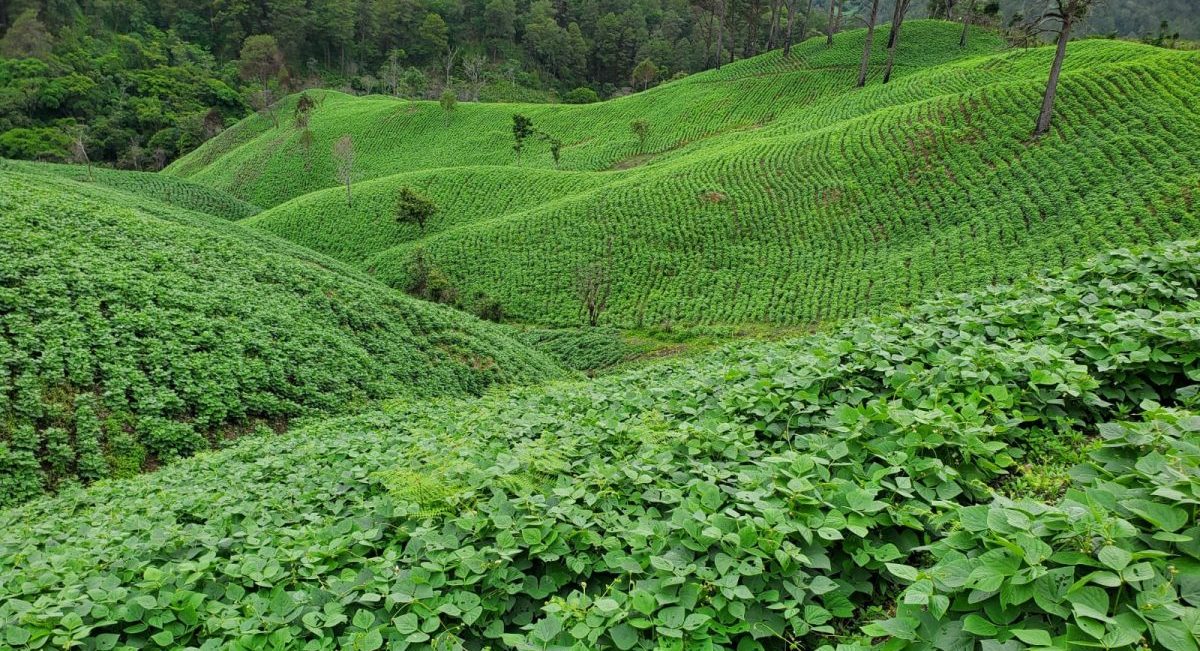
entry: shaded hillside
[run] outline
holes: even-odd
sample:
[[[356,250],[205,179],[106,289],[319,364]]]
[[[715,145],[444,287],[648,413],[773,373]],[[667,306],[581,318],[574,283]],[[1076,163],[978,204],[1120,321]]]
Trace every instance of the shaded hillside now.
[[[0,504],[18,501],[74,481],[129,474],[221,444],[224,439],[263,425],[278,429],[296,415],[352,410],[371,400],[400,395],[474,394],[498,383],[541,380],[561,374],[556,365],[492,324],[400,295],[327,258],[227,222],[154,203],[145,198],[45,175],[36,176],[0,170],[0,373]]]

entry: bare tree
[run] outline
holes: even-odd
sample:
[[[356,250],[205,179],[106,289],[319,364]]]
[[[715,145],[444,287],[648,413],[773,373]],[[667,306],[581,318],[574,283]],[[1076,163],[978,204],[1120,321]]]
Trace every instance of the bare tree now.
[[[335,171],[336,177],[346,188],[348,206],[352,206],[351,188],[354,174],[355,153],[352,137],[348,134],[344,134],[333,144],[333,155],[335,162]]]
[[[882,83],[887,84],[890,80],[892,74],[895,58],[895,54],[899,44],[901,28],[912,0],[896,0],[893,15],[892,23],[889,35],[888,50],[888,55],[883,76]]]
[[[88,182],[94,181],[93,167],[88,154],[85,140],[87,128],[83,125],[79,125],[70,130],[71,141],[70,145],[71,161],[77,164],[81,164],[86,165]]]
[[[271,121],[274,127],[278,129],[279,123],[279,112],[278,103],[272,90],[268,88],[265,88],[254,92],[251,96],[251,105],[258,114]]]
[[[871,6],[867,26],[867,32],[865,37],[863,51],[860,62],[859,72],[856,85],[859,87],[865,86],[868,73],[871,51],[874,39],[874,35],[880,0],[871,0]]]
[[[144,156],[144,150],[141,145],[138,138],[135,137],[131,139],[127,154],[129,160],[135,170],[140,171],[142,170],[142,163]]]
[[[782,0],[771,0],[771,13],[769,21],[769,28],[767,42],[766,46],[768,51],[774,49],[776,37],[780,21]]]
[[[723,54],[723,39],[725,28],[725,20],[726,4],[727,0],[714,0],[714,13],[716,20],[717,39],[716,42],[716,69],[720,69],[722,64]]]
[[[478,55],[464,58],[462,63],[463,73],[468,82],[468,97],[473,101],[478,101],[480,90],[483,84],[485,68],[487,61],[486,57],[482,55]]]
[[[788,24],[785,41],[784,52],[785,57],[790,56],[790,53],[793,40],[793,30],[795,9],[796,3],[801,0],[787,0],[788,4]],[[801,23],[799,31],[799,38],[802,43],[805,39],[807,34],[807,26],[812,12],[813,0],[808,0],[807,8]]]
[[[459,54],[460,49],[456,46],[452,46],[448,45],[446,55],[443,60],[443,64],[445,73],[445,85],[450,86],[452,82],[451,78],[454,64]]]
[[[576,294],[581,302],[581,310],[586,316],[589,326],[597,326],[601,314],[607,309],[607,303],[611,290],[611,281],[607,263],[595,262],[589,265],[576,270],[575,279]]]
[[[392,50],[389,54],[386,60],[379,70],[379,75],[384,86],[390,95],[395,96],[397,95],[399,88],[402,70],[399,61],[400,53],[396,50]]]
[[[1033,137],[1037,138],[1047,133],[1050,127],[1060,74],[1072,28],[1083,19],[1098,0],[1049,0],[1048,6],[1042,16],[1058,23],[1057,48]]]

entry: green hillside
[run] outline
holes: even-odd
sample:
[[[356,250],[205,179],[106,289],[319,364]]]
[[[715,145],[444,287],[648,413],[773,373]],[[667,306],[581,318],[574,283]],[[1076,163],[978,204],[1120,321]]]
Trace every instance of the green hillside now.
[[[487,295],[518,320],[564,325],[582,322],[576,287],[580,270],[598,269],[612,290],[602,322],[624,327],[670,323],[821,323],[918,301],[937,292],[1012,280],[1039,268],[1060,268],[1109,247],[1183,237],[1197,233],[1200,123],[1200,55],[1095,39],[1070,44],[1053,133],[1036,143],[1028,140],[1052,54],[1049,48],[1002,52],[996,39],[980,31],[968,53],[958,50],[956,26],[923,20],[912,24],[898,57],[903,66],[892,84],[851,88],[864,31],[840,34],[834,49],[813,38],[786,61],[777,51],[609,102],[580,106],[508,106],[461,104],[447,122],[437,104],[326,94],[312,116],[313,146],[304,155],[297,130],[252,117],[168,170],[271,208],[249,220],[251,224],[352,264],[395,286],[405,286],[416,249],[440,268],[462,295]],[[510,116],[516,111],[532,117],[535,126],[563,140],[561,170],[555,170],[545,144],[537,143],[514,166]],[[425,190],[440,207],[424,232],[393,218],[394,192],[403,185]],[[349,132],[357,144],[355,200],[349,208],[332,170],[331,142]],[[643,150],[628,128],[633,119],[647,119],[652,129]],[[883,57],[884,28],[875,51]]]
[[[906,313],[848,323],[838,330],[785,343],[742,345],[715,354],[584,383],[562,383],[473,399],[397,402],[383,412],[333,420],[281,437],[253,439],[129,481],[111,482],[0,514],[0,622],[14,648],[66,647],[75,639],[85,648],[532,649],[869,649],[1086,648],[1195,649],[1196,583],[1200,578],[1196,484],[1200,471],[1196,360],[1200,357],[1200,246],[1193,242],[1140,253],[1116,252],[1063,275],[936,301]]]
[[[561,375],[557,365],[513,338],[499,326],[403,296],[330,259],[226,221],[156,203],[148,198],[48,174],[26,174],[0,168],[0,409],[0,506],[73,483],[132,473],[224,443],[225,438],[263,427],[281,429],[295,416],[360,408],[367,401],[400,395],[476,394],[497,383],[537,381]]]
[[[82,166],[0,159],[0,169],[36,175],[51,175],[119,190],[164,204],[231,220],[243,219],[260,212],[260,208],[238,199],[222,191],[184,179],[162,174],[121,170],[96,166],[90,172]]]

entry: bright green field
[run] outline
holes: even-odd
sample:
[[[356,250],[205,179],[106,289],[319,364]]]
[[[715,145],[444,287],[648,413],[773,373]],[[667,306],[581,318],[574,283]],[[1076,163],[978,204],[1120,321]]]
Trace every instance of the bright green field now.
[[[254,117],[167,170],[270,207],[247,223],[336,257],[397,286],[405,284],[414,249],[422,249],[465,295],[487,294],[517,320],[562,325],[581,323],[575,271],[595,264],[607,268],[613,291],[602,323],[626,327],[687,323],[821,324],[917,301],[934,293],[1011,280],[1040,268],[1059,268],[1108,247],[1190,236],[1198,231],[1200,167],[1200,55],[1103,40],[1076,41],[1069,49],[1054,132],[1035,144],[1028,140],[1053,50],[1002,51],[996,38],[980,32],[968,53],[958,50],[955,26],[921,20],[908,26],[894,83],[851,89],[863,31],[842,34],[831,50],[819,38],[801,45],[790,62],[774,52],[614,101],[582,106],[460,105],[447,126],[437,104],[327,93],[312,118],[315,145],[305,157],[290,122],[276,130]],[[510,115],[518,110],[564,142],[561,170],[554,170],[544,144],[532,145],[517,168],[511,150]],[[393,192],[404,184],[423,190],[440,205],[424,234],[392,217]],[[349,208],[332,172],[330,144],[345,131],[354,135],[358,153],[356,200]],[[643,156],[627,124],[640,117],[652,124]]]
[[[945,298],[906,312],[779,344],[752,344],[611,377],[496,393],[475,399],[395,401],[379,412],[331,420],[281,436],[250,439],[135,479],[107,483],[0,513],[0,627],[13,648],[398,649],[834,651],[1086,649],[1175,651],[1196,649],[1200,575],[1200,391],[1200,249],[1194,241],[1140,253],[1116,252],[1079,269],[1016,287]]]
[[[0,453],[0,506],[77,482],[127,475],[224,443],[225,439],[261,427],[283,430],[290,418],[324,412],[347,412],[370,401],[399,395],[476,394],[497,383],[539,381],[563,375],[557,364],[518,341],[503,327],[402,295],[329,258],[231,222],[157,203],[145,197],[48,174],[27,174],[0,169]]]
[[[85,167],[78,165],[69,165],[0,159],[0,169],[28,174],[56,176],[82,182],[119,190],[160,203],[229,220],[243,219],[260,212],[260,208],[240,200],[225,192],[197,183],[163,174],[120,170],[94,166],[91,181]]]

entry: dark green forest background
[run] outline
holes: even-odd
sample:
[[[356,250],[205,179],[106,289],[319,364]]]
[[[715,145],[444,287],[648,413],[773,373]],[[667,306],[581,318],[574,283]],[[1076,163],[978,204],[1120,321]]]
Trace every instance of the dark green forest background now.
[[[786,16],[787,0],[0,0],[0,157],[101,162],[131,169],[158,169],[255,109],[264,109],[286,93],[318,85],[356,93],[383,93],[416,98],[437,98],[449,89],[462,100],[591,102],[781,46],[786,19],[772,20],[776,10]],[[1146,40],[1170,46],[1176,33],[1184,39],[1200,37],[1200,12],[1194,0],[1109,0],[1089,18],[1089,34]],[[809,17],[805,0],[791,0],[796,6],[796,40],[827,28],[827,0],[815,0]],[[1003,28],[1015,13],[1033,10],[1027,0],[979,3],[977,20]],[[844,0],[841,28],[857,28],[860,1]],[[933,0],[912,14],[944,14],[944,0]]]

